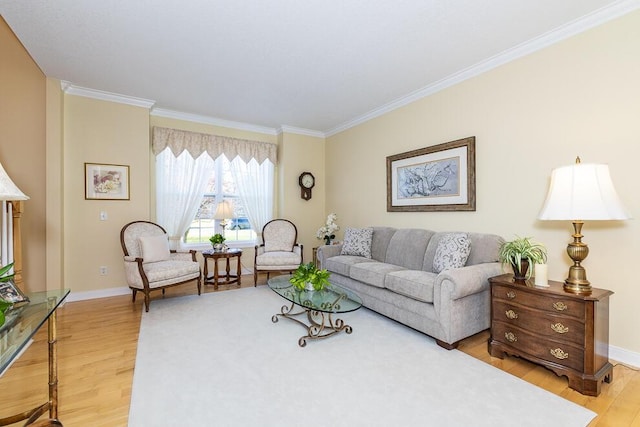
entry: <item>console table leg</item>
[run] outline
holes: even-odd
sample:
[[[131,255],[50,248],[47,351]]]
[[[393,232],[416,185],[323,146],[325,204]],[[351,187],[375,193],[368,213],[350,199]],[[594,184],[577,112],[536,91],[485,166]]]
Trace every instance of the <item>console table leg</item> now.
[[[57,328],[56,324],[57,316],[56,310],[53,310],[48,319],[48,346],[49,358],[48,362],[49,374],[49,419],[58,419],[58,391],[57,384],[58,386],[57,369],[57,350],[56,346],[57,338]]]

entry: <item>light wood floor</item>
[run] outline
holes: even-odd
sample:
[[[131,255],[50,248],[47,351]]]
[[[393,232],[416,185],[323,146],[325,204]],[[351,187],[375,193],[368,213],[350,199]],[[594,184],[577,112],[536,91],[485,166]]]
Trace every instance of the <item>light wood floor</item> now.
[[[136,304],[131,304],[130,295],[69,303],[58,310],[59,416],[66,427],[114,427],[127,425],[133,375],[143,298],[139,296]],[[631,426],[640,427],[640,372],[617,364],[614,368],[614,382],[604,385],[598,398],[584,396],[568,388],[566,378],[557,376],[546,369],[514,357],[508,357],[503,360],[490,357],[487,351],[488,332],[482,332],[463,341],[458,349],[472,356],[596,412],[598,416],[588,427],[620,427]],[[0,415],[4,416],[22,411],[47,401],[47,358],[46,327],[42,327],[28,351],[0,379]],[[196,293],[195,286],[189,284],[167,290],[165,298]],[[252,277],[243,277],[243,287],[252,286]],[[152,296],[151,309],[153,311],[153,299],[163,298],[159,292]],[[203,292],[213,292],[213,286],[206,285]],[[220,292],[228,288],[221,286]]]

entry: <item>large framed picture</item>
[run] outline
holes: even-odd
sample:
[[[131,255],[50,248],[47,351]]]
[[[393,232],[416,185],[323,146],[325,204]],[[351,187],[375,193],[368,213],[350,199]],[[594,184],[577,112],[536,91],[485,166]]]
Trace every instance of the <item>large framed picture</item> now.
[[[475,211],[476,207],[475,184],[475,136],[390,156],[386,158],[387,172],[387,212],[442,211]]]
[[[90,200],[130,200],[129,189],[129,165],[124,165],[85,163],[85,199]]]

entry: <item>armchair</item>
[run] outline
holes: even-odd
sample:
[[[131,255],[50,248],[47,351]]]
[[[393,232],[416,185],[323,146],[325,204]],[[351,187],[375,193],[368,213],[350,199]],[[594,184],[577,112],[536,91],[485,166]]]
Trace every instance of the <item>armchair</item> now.
[[[267,280],[271,272],[291,272],[297,269],[299,265],[303,262],[303,245],[297,243],[297,228],[291,221],[284,219],[274,219],[264,225],[262,232],[263,244],[255,246],[254,271],[254,286],[256,286],[259,271],[267,271]]]
[[[169,250],[168,239],[166,232],[160,225],[147,221],[135,221],[125,225],[121,230],[120,239],[124,255],[125,272],[128,285],[132,291],[132,302],[135,302],[137,292],[142,291],[145,296],[145,311],[149,312],[150,298],[150,291],[161,289],[164,295],[165,288],[197,280],[198,295],[201,295],[201,275],[200,266],[196,259],[196,251],[180,252]]]

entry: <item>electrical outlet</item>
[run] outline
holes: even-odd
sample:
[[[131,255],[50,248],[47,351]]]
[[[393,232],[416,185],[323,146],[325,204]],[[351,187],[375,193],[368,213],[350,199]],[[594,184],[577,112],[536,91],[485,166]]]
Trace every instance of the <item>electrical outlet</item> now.
[[[108,215],[106,211],[101,211],[100,214],[100,220],[103,221],[107,220],[108,219]]]
[[[101,275],[106,276],[108,274],[108,270],[106,266],[101,266],[99,269],[100,276]]]

